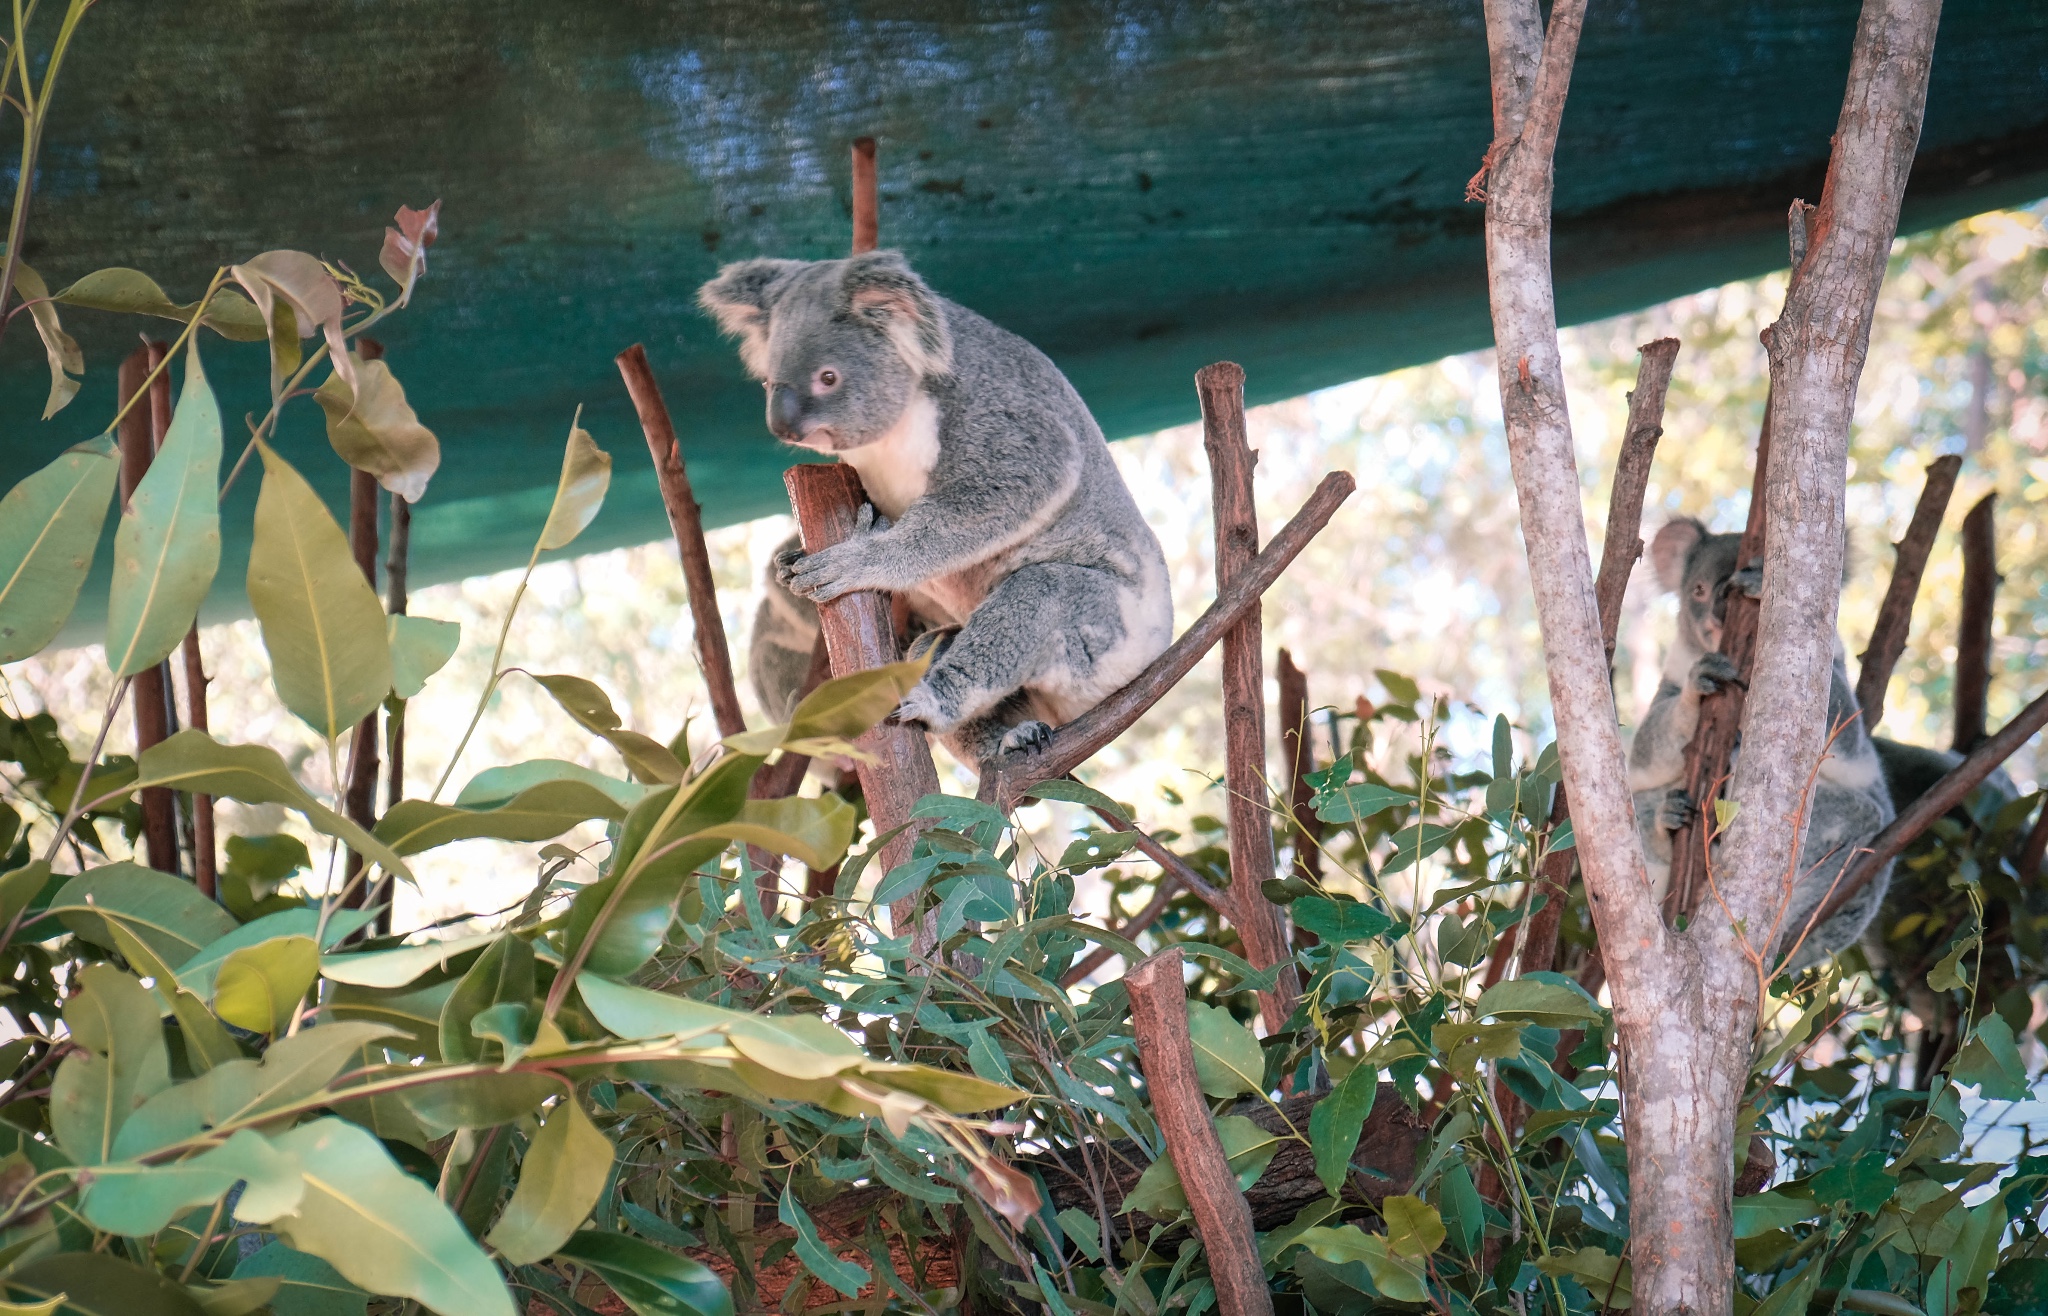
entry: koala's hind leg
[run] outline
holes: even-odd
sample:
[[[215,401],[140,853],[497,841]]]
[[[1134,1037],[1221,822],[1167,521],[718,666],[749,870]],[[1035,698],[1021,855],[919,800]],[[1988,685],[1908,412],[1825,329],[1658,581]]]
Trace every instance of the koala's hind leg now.
[[[995,712],[1023,689],[1078,691],[1089,687],[1098,659],[1125,637],[1121,586],[1104,572],[1063,564],[1033,564],[1006,577],[987,596],[896,712],[897,721],[917,723],[946,736],[967,722]],[[1009,722],[998,742],[1015,730],[1028,740],[1037,729]]]
[[[1008,750],[1025,746],[1038,747],[1050,739],[1050,727],[1034,718],[1029,694],[1021,690],[1002,700],[988,712],[968,719],[942,738],[955,757],[970,767]]]

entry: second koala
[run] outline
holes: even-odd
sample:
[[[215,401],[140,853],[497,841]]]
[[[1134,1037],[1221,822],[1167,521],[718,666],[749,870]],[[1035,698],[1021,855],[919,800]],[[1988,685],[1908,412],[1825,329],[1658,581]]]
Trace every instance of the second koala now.
[[[1679,595],[1678,628],[1656,696],[1637,729],[1630,753],[1630,778],[1644,849],[1659,902],[1668,886],[1673,832],[1691,821],[1697,805],[1683,789],[1685,750],[1697,727],[1702,696],[1737,678],[1733,664],[1718,649],[1729,591],[1757,588],[1756,572],[1736,570],[1740,534],[1713,534],[1698,520],[1683,518],[1664,525],[1653,539],[1649,552],[1658,583]],[[1896,815],[1877,751],[1866,731],[1846,672],[1844,647],[1836,640],[1826,721],[1834,739],[1821,763],[1809,809],[1808,831],[1789,905],[1780,929],[1783,942],[1796,937],[1854,857]],[[1788,966],[1795,970],[1820,962],[1857,939],[1882,904],[1890,878],[1889,865],[1854,900],[1803,940]]]
[[[874,507],[854,537],[820,552],[778,554],[777,578],[796,597],[821,604],[858,589],[905,595],[918,627],[939,632],[935,662],[895,714],[942,736],[969,762],[1045,743],[1052,726],[1071,720],[1132,679],[1171,639],[1171,600],[1163,553],[1114,466],[1103,435],[1076,391],[1051,361],[1030,344],[931,291],[896,252],[871,252],[840,261],[750,260],[727,266],[699,291],[699,300],[740,343],[742,362],[767,387],[767,426],[784,442],[837,456],[857,471]]]

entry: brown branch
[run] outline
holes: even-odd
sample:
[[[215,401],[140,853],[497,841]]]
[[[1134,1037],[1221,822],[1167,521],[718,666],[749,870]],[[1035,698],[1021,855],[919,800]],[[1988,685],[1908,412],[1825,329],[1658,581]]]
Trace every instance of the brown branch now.
[[[167,665],[159,663],[135,674],[130,688],[137,755],[170,735],[167,699]],[[140,792],[146,858],[151,867],[174,874],[180,869],[173,794],[168,788],[152,787]],[[135,405],[122,418],[118,429],[121,460],[120,481],[123,513],[127,511],[134,492],[151,465],[155,449],[150,408]],[[122,361],[118,374],[118,390],[124,403],[135,396],[151,368],[151,349],[144,344]]]
[[[1321,874],[1321,852],[1319,844],[1323,831],[1322,821],[1315,815],[1312,805],[1314,790],[1306,778],[1315,768],[1309,723],[1309,703],[1306,673],[1294,663],[1291,653],[1284,646],[1278,651],[1277,664],[1281,748],[1287,772],[1289,809],[1295,836],[1294,868],[1296,876],[1309,881],[1319,881]],[[1296,938],[1312,938],[1313,934],[1297,928]]]
[[[1225,779],[1233,916],[1249,959],[1259,970],[1287,963],[1273,990],[1259,994],[1262,1015],[1269,1033],[1281,1028],[1299,996],[1283,912],[1265,895],[1265,884],[1276,877],[1268,782],[1261,609],[1255,604],[1223,635],[1221,661],[1226,744]],[[1254,488],[1255,454],[1249,446],[1243,407],[1244,372],[1236,363],[1218,362],[1197,370],[1195,380],[1203,418],[1204,446],[1211,470],[1216,582],[1219,593],[1242,575],[1259,550]]]
[[[1984,495],[1965,517],[1962,527],[1963,584],[1955,676],[1953,750],[1967,754],[1986,734],[1996,592],[1999,583],[1995,536],[1995,493]]]
[[[1140,1059],[1159,1129],[1196,1221],[1222,1316],[1271,1316],[1273,1308],[1254,1234],[1251,1210],[1229,1166],[1202,1093],[1195,1066],[1187,1015],[1182,956],[1177,947],[1156,955],[1129,970],[1125,978]]]
[[[736,691],[725,631],[720,616],[699,504],[695,500],[670,417],[641,345],[636,343],[615,358],[643,429],[681,559],[698,654],[720,736],[733,736],[746,730]]]
[[[2044,797],[2043,806],[2022,843],[2016,863],[2019,882],[2023,886],[2030,886],[2040,880],[2044,858],[2048,858],[2048,797]]]
[[[1865,650],[1860,657],[1856,695],[1867,732],[1874,734],[1882,720],[1889,681],[1907,641],[1918,590],[1962,461],[1959,455],[1937,457],[1926,469],[1924,486],[1904,536],[1896,546],[1895,566]]]
[[[1605,536],[1594,590],[1605,652],[1611,670],[1627,583],[1642,550],[1641,520],[1648,479],[1660,437],[1668,389],[1681,342],[1667,337],[1641,346],[1637,386],[1628,394],[1629,416],[1613,479]],[[1546,903],[1531,916],[1517,973],[1553,970],[1562,915],[1577,862],[1577,846],[1544,854],[1538,865],[1534,894],[1543,896]],[[1570,818],[1567,791],[1558,786],[1545,836],[1553,836]],[[1514,938],[1515,928],[1502,933],[1504,942]]]
[[[344,814],[367,831],[376,824],[376,788],[380,773],[380,709],[372,708],[354,728],[344,798]],[[349,541],[355,563],[374,592],[377,582],[380,487],[376,478],[366,471],[351,470]],[[367,908],[373,898],[370,884],[350,882],[341,901],[347,907]],[[364,857],[351,849],[347,857],[346,874],[351,880],[364,868]]]
[[[1357,486],[1349,472],[1329,472],[1294,516],[1247,568],[1165,652],[1129,683],[1077,719],[1055,730],[1050,744],[1037,752],[1013,751],[982,763],[979,797],[1007,813],[1034,784],[1067,774],[1125,731],[1190,671],[1240,616],[1253,607]]]
[[[855,255],[876,249],[878,242],[878,190],[876,168],[876,143],[873,137],[860,137],[852,143],[852,179],[851,183],[853,232],[852,251]]]
[[[1807,933],[1820,926],[1846,906],[1885,866],[1897,858],[1924,830],[1961,801],[2048,722],[2048,692],[2036,698],[1998,732],[1981,740],[1965,757],[1871,840],[1869,848],[1846,872],[1831,896],[1806,923]],[[2030,875],[2022,868],[2022,881]]]
[[[917,802],[940,788],[924,733],[912,727],[885,723],[869,730],[854,743],[874,759],[856,766],[869,813],[878,835],[903,828],[881,851],[881,872],[886,873],[909,859],[918,828],[909,826]],[[821,605],[818,615],[835,677],[896,662],[900,658],[887,594],[858,590]],[[865,495],[856,472],[840,463],[792,466],[784,474],[806,553],[816,553],[851,536]],[[912,928],[917,900],[914,894],[893,906],[894,926],[898,936]],[[929,953],[935,926],[928,920],[916,923],[919,953]]]
[[[1107,810],[1095,808],[1091,811],[1112,830],[1135,834],[1135,848],[1159,865],[1162,871],[1153,899],[1140,913],[1113,930],[1127,940],[1151,925],[1162,914],[1178,888],[1188,890],[1224,917],[1231,916],[1228,894],[1207,881],[1180,857],[1143,829],[1123,820]],[[1101,946],[1084,958],[1061,977],[1061,985],[1071,987],[1118,953],[1113,947]]]

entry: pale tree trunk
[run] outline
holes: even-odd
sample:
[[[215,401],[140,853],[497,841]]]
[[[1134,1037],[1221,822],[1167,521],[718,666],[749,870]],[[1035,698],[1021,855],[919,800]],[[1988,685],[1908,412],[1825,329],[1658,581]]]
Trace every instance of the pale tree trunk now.
[[[1559,355],[1549,253],[1554,147],[1585,7],[1584,0],[1557,0],[1546,34],[1536,0],[1485,0],[1497,129],[1483,174],[1489,278],[1505,422],[1542,635],[1565,787],[1614,1004],[1629,1156],[1634,1309],[1652,1316],[1725,1316],[1732,1308],[1734,1270],[1731,1213],[1735,1118],[1748,1068],[1761,988],[1758,960],[1714,900],[1683,934],[1664,927],[1643,867],[1602,641]],[[1773,450],[1767,487],[1767,550],[1758,655],[1734,797],[1740,812],[1715,874],[1720,896],[1738,923],[1756,929],[1774,924],[1803,835],[1802,796],[1822,747],[1840,573],[1848,427],[1878,289],[1921,119],[1939,0],[1866,0],[1821,210],[1772,344]]]

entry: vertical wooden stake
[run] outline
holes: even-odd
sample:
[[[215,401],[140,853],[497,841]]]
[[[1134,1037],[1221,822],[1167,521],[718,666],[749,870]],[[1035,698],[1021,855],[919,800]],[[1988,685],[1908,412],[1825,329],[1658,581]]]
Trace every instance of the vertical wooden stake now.
[[[1296,836],[1294,867],[1296,875],[1311,882],[1321,878],[1321,851],[1318,843],[1324,828],[1312,809],[1314,790],[1306,778],[1315,768],[1308,718],[1309,704],[1306,673],[1296,666],[1289,651],[1284,647],[1279,650],[1277,664],[1282,755],[1288,769],[1290,811]],[[1314,934],[1297,929],[1296,938],[1315,945]]]
[[[1273,1305],[1256,1243],[1249,1206],[1230,1169],[1199,1084],[1188,1023],[1182,953],[1176,947],[1150,957],[1128,971],[1125,980],[1140,1059],[1156,1120],[1195,1219],[1222,1316],[1271,1316]]]
[[[1247,958],[1260,969],[1287,962],[1273,990],[1260,993],[1261,1014],[1269,1033],[1278,1030],[1292,1012],[1300,991],[1280,910],[1266,896],[1262,885],[1276,876],[1267,780],[1261,614],[1255,605],[1221,640],[1226,728],[1226,782],[1232,877],[1230,895]],[[1255,455],[1250,451],[1244,425],[1242,368],[1224,361],[1204,367],[1195,375],[1204,428],[1204,443],[1211,469],[1218,591],[1226,589],[1258,553],[1258,527],[1253,495]]]
[[[908,825],[918,800],[939,790],[935,767],[922,730],[887,723],[874,727],[855,743],[876,761],[857,766],[868,810],[878,835],[903,828],[881,851],[879,872],[886,873],[909,859],[918,829]],[[865,495],[856,472],[843,464],[815,464],[790,467],[784,478],[796,513],[805,552],[816,553],[851,536]],[[846,594],[818,609],[834,676],[886,665],[899,659],[888,597],[880,592],[863,591]],[[913,895],[893,906],[894,928],[898,936],[912,928],[917,900]],[[935,928],[930,919],[916,923],[917,949],[924,954],[932,952]]]
[[[351,742],[343,800],[345,815],[366,830],[374,828],[377,816],[375,790],[380,773],[378,709],[373,708],[356,726]],[[349,542],[353,559],[373,591],[377,588],[380,487],[375,477],[365,471],[350,469]],[[372,893],[368,883],[355,885],[344,897],[343,905],[354,908],[368,907]],[[358,340],[358,354],[365,360],[381,359],[383,349],[374,340]],[[347,854],[346,875],[351,880],[364,869],[365,858],[352,850]]]
[[[1996,591],[1999,583],[1995,536],[1995,493],[1985,495],[1968,513],[1962,525],[1963,582],[1955,677],[1953,750],[1966,754],[1986,738]]]
[[[152,787],[141,791],[145,852],[149,866],[168,873],[179,872],[179,852],[173,794],[168,788]],[[130,686],[137,755],[169,737],[169,726],[164,663],[136,673]],[[120,485],[124,512],[154,456],[151,415],[148,406],[135,406],[122,419],[118,430],[121,455]],[[121,363],[118,375],[119,394],[124,402],[138,393],[150,367],[150,348],[140,346]]]
[[[1905,535],[1896,547],[1895,567],[1865,650],[1860,657],[1856,695],[1867,732],[1874,735],[1883,717],[1889,680],[1908,638],[1913,610],[1924,571],[1963,460],[1954,454],[1938,458],[1927,467],[1924,485]]]
[[[876,249],[878,243],[879,218],[878,186],[876,168],[876,143],[873,137],[860,137],[852,143],[852,207],[853,229],[852,251],[855,255]]]

